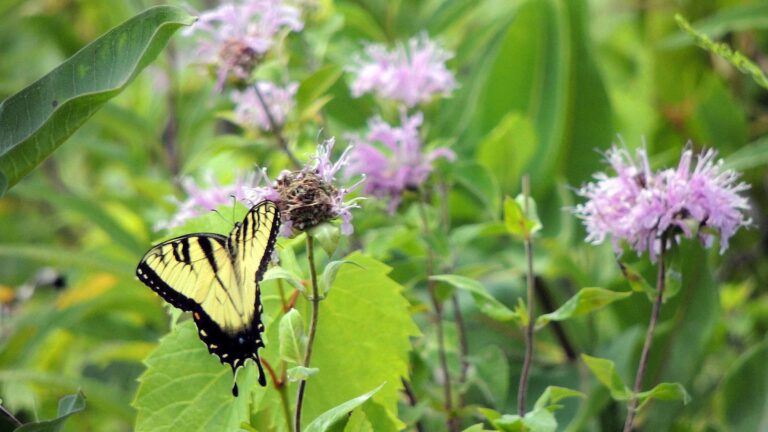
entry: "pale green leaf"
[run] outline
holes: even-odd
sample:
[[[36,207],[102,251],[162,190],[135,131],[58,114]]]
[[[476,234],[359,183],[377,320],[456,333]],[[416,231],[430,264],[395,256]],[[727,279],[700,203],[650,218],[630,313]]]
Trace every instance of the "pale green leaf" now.
[[[263,281],[267,281],[281,279],[286,281],[292,286],[298,290],[303,293],[305,292],[305,287],[302,280],[298,275],[293,272],[286,269],[280,266],[273,266],[265,272],[263,277]]]
[[[629,399],[631,394],[630,390],[623,382],[621,378],[616,371],[614,363],[609,360],[590,356],[582,353],[581,358],[598,380],[602,384],[609,389],[611,395],[614,400],[624,401]]]
[[[341,266],[345,264],[359,265],[353,262],[345,260],[340,260],[336,261],[332,261],[327,264],[324,270],[321,280],[320,279],[321,296],[326,296],[332,286],[335,279]]]
[[[690,402],[691,398],[690,396],[682,384],[678,383],[661,383],[652,388],[651,390],[639,393],[637,396],[640,403],[639,409],[649,402],[654,399],[661,400],[681,400],[685,406]]]
[[[372,398],[386,409],[392,419],[397,422],[397,405],[400,400],[401,378],[409,375],[409,353],[412,348],[411,337],[420,334],[409,312],[410,304],[402,295],[403,287],[388,277],[390,268],[380,262],[359,253],[354,253],[343,259],[359,264],[341,266],[333,285],[331,294],[321,302],[316,336],[310,366],[319,368],[320,372],[310,380],[307,386],[303,418],[308,421],[346,400],[361,394],[385,382],[384,386]]]
[[[362,395],[342,403],[321,414],[304,429],[304,432],[323,432],[327,431],[338,424],[346,421],[350,412],[367,401],[375,394],[383,388],[385,384],[380,384],[378,387]]]
[[[633,292],[621,292],[613,291],[601,288],[583,288],[556,310],[550,313],[539,316],[536,320],[536,328],[539,329],[543,327],[551,321],[562,321],[570,318],[584,315],[598,310],[613,302],[623,299],[631,295]]]
[[[337,247],[340,239],[340,228],[333,224],[326,222],[314,227],[309,230],[307,234],[312,236],[326,253],[329,257],[333,254]]]
[[[432,280],[448,283],[456,288],[465,290],[470,292],[475,302],[482,312],[496,320],[507,321],[518,319],[518,315],[492,296],[480,282],[463,276],[447,275],[436,275],[431,277]]]
[[[509,233],[519,238],[524,239],[530,238],[530,236],[541,229],[541,223],[538,218],[535,202],[532,198],[528,197],[528,215],[526,215],[524,203],[525,199],[521,194],[517,198],[513,199],[507,196],[504,201],[504,219],[505,225]]]
[[[44,77],[0,103],[0,170],[10,188],[53,152],[106,102],[120,93],[158,55],[174,32],[182,26],[191,24],[195,19],[179,8],[168,6],[158,6],[144,11],[106,33],[79,51]]]
[[[477,160],[489,169],[497,179],[502,192],[509,194],[519,190],[519,185],[524,168],[534,154],[537,144],[536,133],[530,119],[518,113],[508,113],[498,124],[479,144],[477,148]]]
[[[286,372],[287,377],[290,382],[297,382],[302,380],[306,380],[315,375],[319,372],[318,368],[310,368],[302,366],[294,366],[296,367],[289,368]]]
[[[299,364],[303,361],[306,343],[304,331],[304,323],[301,314],[295,309],[291,309],[281,318],[279,326],[279,346],[280,359],[290,363],[294,363]]]
[[[145,361],[147,369],[139,378],[139,385],[133,405],[137,411],[135,431],[184,431],[188,432],[218,430],[237,430],[239,423],[249,420],[250,390],[257,387],[255,366],[249,361],[238,374],[239,398],[232,395],[233,378],[231,368],[220,363],[214,355],[209,354],[204,343],[199,339],[195,324],[190,319],[176,326],[172,332],[161,339],[159,346]]]
[[[579,391],[557,386],[548,386],[542,394],[537,400],[534,406],[534,409],[545,409],[552,406],[561,400],[566,398],[577,397],[583,398],[587,396]]]
[[[68,395],[59,400],[57,418],[49,420],[25,424],[15,429],[14,432],[57,432],[61,430],[67,418],[71,415],[84,410],[86,406],[86,399],[82,392],[76,394]]]

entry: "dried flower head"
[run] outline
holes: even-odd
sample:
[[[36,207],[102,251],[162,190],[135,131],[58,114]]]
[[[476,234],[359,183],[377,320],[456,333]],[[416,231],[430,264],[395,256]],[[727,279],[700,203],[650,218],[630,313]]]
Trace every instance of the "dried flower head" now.
[[[278,129],[285,123],[286,119],[295,106],[294,98],[298,89],[298,83],[290,83],[285,87],[280,87],[269,81],[261,81],[241,91],[232,92],[232,100],[236,103],[235,118],[240,125],[247,128],[256,128],[266,131],[272,131],[272,121]],[[268,112],[263,108],[266,104]],[[259,95],[264,99],[261,101]]]
[[[751,222],[747,215],[750,208],[746,198],[739,194],[750,188],[746,183],[738,182],[739,175],[732,170],[722,170],[723,160],[715,161],[716,151],[712,149],[703,152],[699,155],[695,168],[691,171],[693,152],[688,146],[683,152],[677,169],[666,169],[656,172],[651,172],[645,148],[637,149],[635,160],[626,149],[612,147],[605,156],[615,172],[615,177],[600,172],[594,176],[595,181],[587,184],[578,190],[578,194],[588,199],[576,207],[573,212],[584,221],[588,233],[587,242],[602,243],[608,235],[617,253],[621,253],[621,242],[626,241],[639,254],[648,251],[653,261],[660,254],[662,235],[670,239],[689,238],[696,234],[706,248],[713,244],[714,232],[719,236],[721,254],[727,249],[729,240],[741,226],[750,226]]]
[[[353,232],[351,208],[358,208],[357,199],[345,201],[348,194],[355,189],[363,180],[345,188],[338,185],[336,175],[347,162],[350,147],[334,163],[330,158],[335,141],[330,139],[318,145],[315,157],[299,171],[283,171],[274,182],[270,182],[263,173],[261,178],[266,180],[266,185],[247,189],[246,197],[254,202],[269,199],[275,202],[281,211],[282,226],[281,234],[287,237],[314,227],[322,223],[338,218],[342,219],[341,232],[347,236]]]
[[[354,146],[345,173],[348,177],[365,174],[364,194],[389,199],[388,210],[393,214],[400,202],[404,191],[418,189],[428,178],[433,168],[432,164],[436,159],[441,157],[451,161],[455,160],[455,154],[447,148],[440,148],[424,153],[419,130],[423,121],[423,115],[419,113],[409,117],[405,111],[401,109],[401,126],[397,127],[389,125],[380,118],[374,118],[369,123],[369,132],[365,137],[353,136],[349,138]]]
[[[353,64],[349,69],[355,76],[352,86],[352,95],[358,97],[366,93],[372,93],[382,98],[400,101],[410,107],[430,100],[436,95],[449,95],[456,86],[453,73],[447,69],[445,62],[452,57],[452,53],[443,49],[424,34],[408,40],[407,45],[400,44],[391,51],[381,44],[370,44],[365,49],[365,55],[356,57]]]
[[[294,7],[286,4],[281,0],[242,0],[228,3],[201,14],[199,19],[185,34],[202,33],[197,54],[202,62],[215,66],[217,71],[217,88],[221,89],[227,79],[246,81],[262,58],[274,45],[275,37],[281,30],[299,31],[304,27],[300,17],[300,11]]]

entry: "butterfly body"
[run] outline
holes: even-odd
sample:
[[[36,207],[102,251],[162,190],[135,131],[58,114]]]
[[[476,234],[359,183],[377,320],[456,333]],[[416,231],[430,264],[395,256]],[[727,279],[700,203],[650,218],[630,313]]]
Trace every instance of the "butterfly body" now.
[[[269,201],[264,201],[251,208],[241,223],[236,224],[228,237],[219,234],[207,233],[188,234],[166,241],[155,246],[144,255],[137,268],[137,277],[170,304],[184,311],[191,312],[201,339],[206,345],[210,353],[217,355],[222,363],[229,363],[234,373],[249,359],[253,359],[259,369],[259,383],[265,386],[266,380],[259,358],[258,349],[265,346],[261,335],[264,329],[261,317],[262,309],[259,284],[271,258],[280,224],[279,212],[275,204]],[[236,384],[232,392],[237,395]]]

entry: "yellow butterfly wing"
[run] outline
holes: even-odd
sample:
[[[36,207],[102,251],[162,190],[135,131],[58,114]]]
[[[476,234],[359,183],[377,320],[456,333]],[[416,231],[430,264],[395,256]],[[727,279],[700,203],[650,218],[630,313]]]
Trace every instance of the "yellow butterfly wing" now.
[[[172,239],[157,245],[148,251],[139,263],[136,273],[139,279],[172,305],[182,310],[191,312],[199,330],[199,335],[210,351],[232,367],[234,373],[248,359],[254,359],[260,370],[259,382],[265,386],[266,380],[259,360],[258,349],[264,345],[261,335],[264,327],[261,321],[260,282],[271,258],[280,224],[279,211],[273,202],[265,201],[251,208],[242,222],[237,224],[228,237],[219,234],[205,233],[190,234]],[[238,393],[235,385],[233,393]]]

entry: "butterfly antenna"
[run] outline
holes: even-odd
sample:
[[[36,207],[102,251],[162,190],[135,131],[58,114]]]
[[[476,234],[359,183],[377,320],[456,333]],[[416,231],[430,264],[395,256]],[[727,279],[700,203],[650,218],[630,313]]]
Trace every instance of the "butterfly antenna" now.
[[[235,195],[234,194],[230,194],[233,200],[232,209],[232,214],[231,221],[234,225],[235,219],[235,211],[237,199]]]
[[[226,219],[217,209],[213,209],[210,211],[214,212],[220,216],[224,221],[228,223],[232,221]]]

